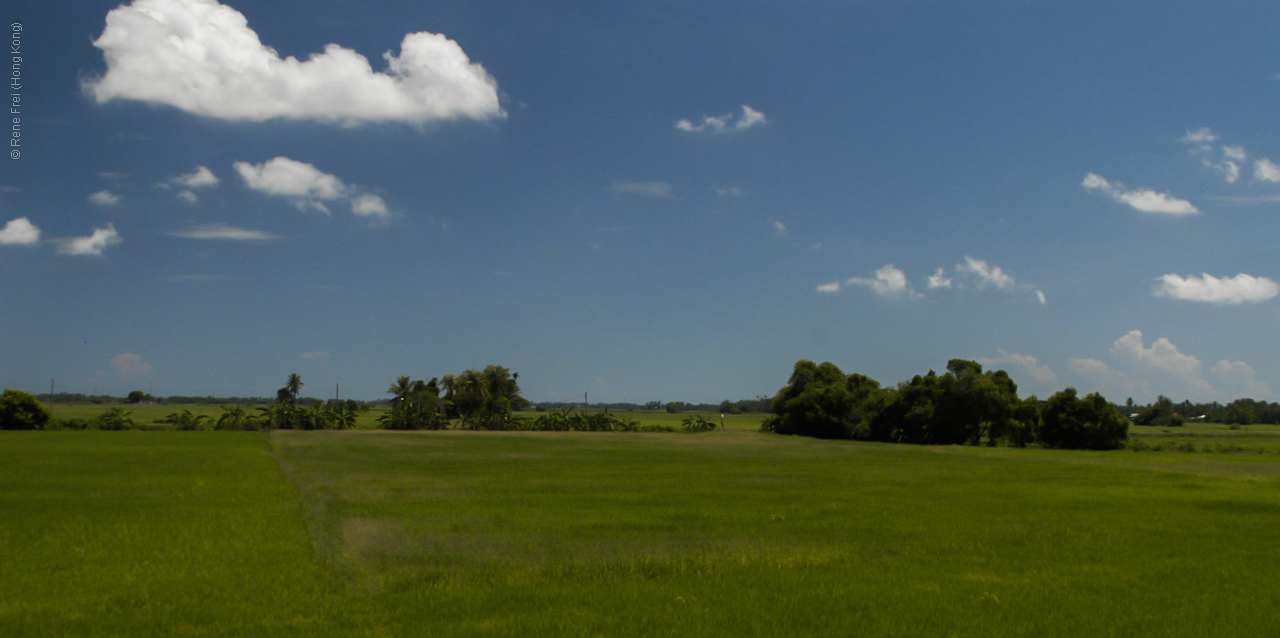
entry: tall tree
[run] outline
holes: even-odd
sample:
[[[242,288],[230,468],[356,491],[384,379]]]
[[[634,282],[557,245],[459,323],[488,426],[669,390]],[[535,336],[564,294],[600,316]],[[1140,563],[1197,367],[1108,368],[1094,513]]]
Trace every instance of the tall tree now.
[[[302,381],[300,375],[297,373],[291,373],[288,377],[286,384],[284,388],[287,392],[290,398],[291,403],[296,404],[296,401],[301,388],[305,385]]]

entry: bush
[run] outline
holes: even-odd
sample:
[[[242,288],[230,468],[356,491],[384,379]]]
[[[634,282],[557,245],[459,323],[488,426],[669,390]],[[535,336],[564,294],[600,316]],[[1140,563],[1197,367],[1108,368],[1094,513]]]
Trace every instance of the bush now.
[[[716,422],[707,418],[701,414],[685,418],[682,422],[682,429],[686,432],[702,432],[715,430],[718,426]]]
[[[43,429],[48,423],[50,419],[50,412],[31,394],[20,390],[6,389],[0,397],[0,429],[7,430],[26,430]]]
[[[1127,438],[1129,421],[1110,405],[1108,401],[1096,392],[1079,399],[1075,388],[1068,388],[1050,397],[1041,410],[1041,420],[1036,439],[1045,447],[1071,449],[1114,449],[1123,447]]]
[[[108,410],[95,419],[94,423],[97,428],[103,430],[120,430],[133,429],[137,426],[131,417],[131,412],[127,411],[122,408],[116,407]]]

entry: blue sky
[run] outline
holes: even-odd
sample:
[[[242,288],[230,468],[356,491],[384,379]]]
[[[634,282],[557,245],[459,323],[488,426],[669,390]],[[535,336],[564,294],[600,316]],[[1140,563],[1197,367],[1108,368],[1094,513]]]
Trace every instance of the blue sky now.
[[[784,384],[796,359],[828,360],[891,385],[959,356],[1008,370],[1026,396],[1071,386],[1116,400],[1279,398],[1277,230],[1280,225],[1280,66],[1272,52],[1280,5],[1128,2],[571,3],[140,0],[130,3],[20,0],[3,8],[4,27],[17,34],[19,146],[0,171],[0,383],[8,387],[106,393],[271,396],[291,371],[301,373],[310,396],[377,398],[398,375],[425,378],[497,362],[518,372],[526,396],[534,400],[715,401],[770,394]]]

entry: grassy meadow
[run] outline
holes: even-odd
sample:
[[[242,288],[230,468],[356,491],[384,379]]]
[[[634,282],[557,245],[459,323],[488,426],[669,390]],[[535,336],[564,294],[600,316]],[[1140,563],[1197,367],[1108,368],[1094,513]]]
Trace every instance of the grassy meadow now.
[[[157,429],[165,429],[161,422],[170,414],[187,410],[197,416],[204,415],[215,421],[223,414],[222,406],[205,404],[160,404],[156,403],[122,404],[58,403],[50,406],[55,419],[80,419],[89,422],[111,408],[121,407],[130,412],[131,418],[140,426]],[[611,413],[649,425],[664,425],[679,428],[683,419],[698,414],[719,423],[721,414],[705,412],[669,413],[663,411],[615,411]],[[758,430],[764,414],[725,414],[724,425],[726,429]],[[384,406],[375,406],[369,410],[358,412],[357,428],[373,429],[378,427],[377,419],[389,410]],[[516,416],[532,419],[543,413],[533,411],[515,412]],[[253,414],[256,408],[267,404],[259,404],[248,409],[248,413]]]
[[[1280,600],[1271,572],[1280,555],[1273,531],[1280,523],[1280,463],[1270,429],[1197,425],[1136,434],[1141,439],[1230,440],[1250,449],[1231,453],[1109,452],[831,442],[732,429],[698,434],[477,432],[0,432],[0,636],[189,635],[509,636],[560,635],[1171,636],[1254,636],[1274,633],[1271,611]]]

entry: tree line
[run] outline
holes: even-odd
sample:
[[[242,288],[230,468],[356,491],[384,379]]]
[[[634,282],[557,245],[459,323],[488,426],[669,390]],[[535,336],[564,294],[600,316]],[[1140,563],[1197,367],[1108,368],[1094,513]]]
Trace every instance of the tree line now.
[[[953,358],[942,375],[931,371],[891,388],[882,388],[879,382],[860,374],[845,374],[835,364],[798,360],[787,385],[779,390],[772,403],[773,415],[762,424],[763,431],[826,438],[926,444],[1007,444],[1021,447],[1032,443],[1057,448],[1112,449],[1124,445],[1130,421],[1097,392],[1081,398],[1073,388],[1068,388],[1041,402],[1034,395],[1020,400],[1016,385],[1004,370],[984,371],[979,363]]]

